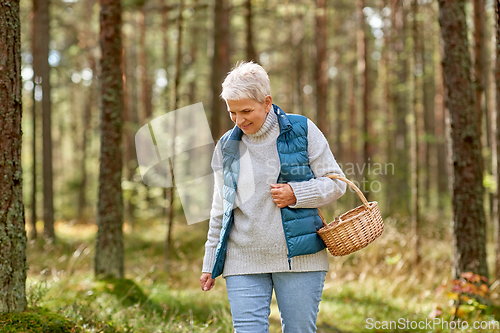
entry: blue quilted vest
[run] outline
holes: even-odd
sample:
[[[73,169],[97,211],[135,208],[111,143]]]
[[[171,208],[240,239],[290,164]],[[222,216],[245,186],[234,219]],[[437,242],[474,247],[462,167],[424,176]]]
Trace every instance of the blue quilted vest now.
[[[277,148],[280,161],[280,173],[276,183],[297,182],[311,180],[314,176],[309,165],[309,159],[307,151],[308,142],[307,137],[308,130],[306,117],[299,115],[286,115],[277,105],[273,104],[273,109],[277,116],[280,130],[277,140]],[[243,132],[236,126],[221,137],[221,145],[223,160],[223,211],[222,226],[220,234],[220,240],[216,252],[216,257],[212,272],[212,279],[222,274],[225,259],[227,243],[234,217],[233,210],[239,173],[239,145]],[[282,222],[288,251],[288,260],[290,269],[291,258],[300,255],[314,254],[325,248],[325,244],[315,232],[322,227],[322,221],[318,214],[318,208],[292,208],[286,207],[281,209]]]

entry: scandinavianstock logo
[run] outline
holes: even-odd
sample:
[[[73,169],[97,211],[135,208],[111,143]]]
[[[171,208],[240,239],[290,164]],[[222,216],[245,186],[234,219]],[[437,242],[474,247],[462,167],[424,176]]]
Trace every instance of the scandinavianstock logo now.
[[[140,172],[143,181],[147,186],[167,188],[173,187],[172,175],[174,176],[175,184],[188,224],[192,224],[206,220],[210,218],[214,185],[214,172],[211,167],[212,156],[215,146],[205,112],[202,103],[197,103],[167,113],[150,121],[139,129],[135,137],[136,150]],[[237,191],[243,194],[235,199],[235,208],[247,201],[255,192],[254,182],[249,182],[244,191]],[[249,163],[250,169],[252,164],[247,154],[243,153],[240,158],[240,163]],[[222,206],[220,211],[211,211],[215,215],[222,215]],[[253,180],[253,172],[249,175]],[[221,169],[214,171],[222,173]]]

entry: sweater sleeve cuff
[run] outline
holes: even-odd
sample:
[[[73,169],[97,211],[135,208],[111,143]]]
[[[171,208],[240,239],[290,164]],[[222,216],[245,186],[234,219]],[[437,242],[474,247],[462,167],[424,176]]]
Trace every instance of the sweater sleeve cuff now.
[[[206,248],[203,263],[202,273],[211,273],[215,260],[216,248],[214,247],[208,247],[210,248]]]
[[[316,196],[317,189],[315,185],[308,181],[302,182],[293,182],[287,183],[291,186],[297,200],[294,205],[289,205],[290,208],[305,208],[312,207],[316,204],[317,194]]]

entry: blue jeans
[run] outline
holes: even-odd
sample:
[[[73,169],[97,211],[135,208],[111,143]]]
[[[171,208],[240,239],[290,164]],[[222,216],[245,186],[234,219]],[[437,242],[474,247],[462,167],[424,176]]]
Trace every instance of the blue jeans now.
[[[269,319],[272,294],[274,288],[280,314],[283,333],[311,333],[316,332],[316,322],[326,274],[325,270],[312,272],[287,272],[226,276],[226,285],[233,321],[233,325],[236,333],[269,333]]]

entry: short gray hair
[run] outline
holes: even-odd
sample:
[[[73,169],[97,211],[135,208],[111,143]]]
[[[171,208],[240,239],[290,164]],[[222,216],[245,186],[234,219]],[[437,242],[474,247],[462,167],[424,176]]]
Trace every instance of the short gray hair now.
[[[254,99],[261,103],[265,103],[265,97],[271,94],[269,77],[266,71],[258,64],[252,61],[248,62],[242,61],[235,66],[229,73],[222,84],[222,93],[219,95],[225,100]]]

